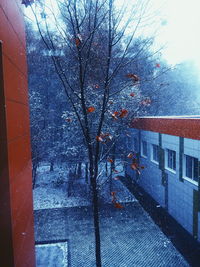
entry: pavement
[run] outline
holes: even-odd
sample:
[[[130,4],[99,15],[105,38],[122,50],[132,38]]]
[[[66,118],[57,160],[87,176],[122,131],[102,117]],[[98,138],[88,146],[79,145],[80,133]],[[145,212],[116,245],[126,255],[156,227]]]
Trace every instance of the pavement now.
[[[128,203],[127,198],[123,204],[123,199],[120,200],[124,208],[116,209],[113,204],[102,202],[100,206],[100,221],[101,247],[102,267],[181,267],[192,266],[187,263],[183,256],[179,253],[170,240],[158,227],[136,199],[132,195],[132,201]],[[60,253],[60,258],[56,257],[51,259],[48,264],[44,262],[44,267],[64,267],[63,262],[63,256],[67,259],[66,266],[73,267],[95,267],[95,250],[94,233],[92,213],[92,206],[78,207],[70,207],[51,209],[35,210],[35,234],[36,244],[52,244],[67,243],[67,249],[65,254]],[[43,267],[41,261],[42,253],[37,251],[37,260],[38,266]],[[128,188],[124,187],[125,191]]]

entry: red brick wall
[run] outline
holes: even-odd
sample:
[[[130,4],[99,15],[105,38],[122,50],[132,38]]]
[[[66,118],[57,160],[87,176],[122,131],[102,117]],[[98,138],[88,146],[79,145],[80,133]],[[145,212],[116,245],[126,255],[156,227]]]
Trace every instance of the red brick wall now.
[[[200,140],[200,118],[175,118],[177,117],[171,118],[158,118],[154,117],[156,118],[141,118],[133,120],[131,126],[134,128],[162,133],[172,135],[188,138]]]
[[[0,53],[0,253],[0,266],[30,267],[35,266],[34,249],[33,214],[31,164],[30,136],[29,121],[29,108],[28,104],[26,50],[24,24],[20,0],[0,0],[0,39],[2,42],[1,47],[2,53]]]

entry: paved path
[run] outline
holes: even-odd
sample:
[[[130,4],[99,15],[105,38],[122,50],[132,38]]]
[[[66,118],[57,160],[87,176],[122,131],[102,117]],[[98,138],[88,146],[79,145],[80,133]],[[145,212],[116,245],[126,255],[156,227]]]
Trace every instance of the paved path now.
[[[116,209],[110,204],[105,204],[100,207],[101,245],[102,255],[102,267],[184,267],[189,266],[167,237],[163,234],[157,226],[143,209],[137,201],[129,203],[124,203],[124,209]],[[94,250],[94,235],[92,217],[92,211],[91,207],[74,207],[67,208],[40,210],[35,211],[35,233],[36,241],[47,241],[47,242],[63,240],[68,240],[68,256],[69,266],[74,267],[95,267]],[[51,266],[44,267],[62,267],[52,262]]]

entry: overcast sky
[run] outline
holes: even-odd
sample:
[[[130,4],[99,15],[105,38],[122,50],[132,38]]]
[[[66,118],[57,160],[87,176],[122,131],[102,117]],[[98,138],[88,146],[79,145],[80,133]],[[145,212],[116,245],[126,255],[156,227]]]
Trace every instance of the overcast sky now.
[[[160,11],[157,12],[158,18],[157,25],[159,29],[159,33],[156,38],[157,46],[165,45],[165,49],[163,51],[163,56],[169,63],[174,64],[187,60],[192,60],[196,63],[200,71],[200,0],[149,0],[151,8]],[[116,0],[120,5],[127,1],[129,5],[134,4],[137,0]],[[150,25],[148,27],[150,32],[154,30]]]
[[[157,41],[161,43],[166,43],[166,48],[164,51],[164,55],[167,60],[171,63],[177,63],[181,61],[188,60],[194,60],[200,70],[200,0],[153,0],[155,5],[160,2],[164,3],[162,10],[163,16],[161,20],[161,30],[159,35]]]

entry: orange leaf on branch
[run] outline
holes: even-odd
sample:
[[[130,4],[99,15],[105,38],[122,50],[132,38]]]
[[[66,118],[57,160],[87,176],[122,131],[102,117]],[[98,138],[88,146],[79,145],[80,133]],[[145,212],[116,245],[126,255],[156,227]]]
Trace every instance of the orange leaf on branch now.
[[[115,162],[113,160],[113,159],[108,158],[107,161],[111,163]]]
[[[102,133],[98,136],[96,136],[96,140],[100,142],[107,143],[105,142],[110,141],[114,138],[113,137],[111,134],[107,133],[103,134],[105,133]]]
[[[136,94],[132,92],[131,94],[130,92],[130,96],[134,97],[135,95]]]
[[[114,111],[116,112],[112,113],[112,118],[116,120],[119,119],[117,117],[119,113],[118,111]]]
[[[114,192],[113,190],[111,193],[111,196],[115,196],[116,194],[115,190]]]
[[[157,68],[160,68],[160,64],[158,62],[156,65]]]
[[[122,109],[120,113],[119,117],[123,118],[124,117],[128,114],[128,111],[126,109]]]
[[[87,108],[87,112],[90,113],[95,111],[95,108],[92,106]]]
[[[112,199],[112,203],[116,203],[116,192],[114,191],[111,192]]]
[[[72,119],[70,118],[66,118],[67,123],[68,122],[72,122]]]
[[[75,43],[77,47],[81,44],[81,42],[79,38],[75,38]]]
[[[114,207],[120,209],[124,208],[120,203],[116,202],[114,203]]]
[[[131,168],[134,170],[138,170],[138,166],[139,167],[137,163],[136,162],[131,164]]]
[[[103,142],[104,141],[102,137],[100,136],[96,136],[96,140],[100,142]]]
[[[134,82],[138,82],[139,81],[139,77],[135,74],[130,73],[126,75],[127,78],[131,78]]]
[[[133,153],[129,153],[127,156],[127,158],[133,158]]]

